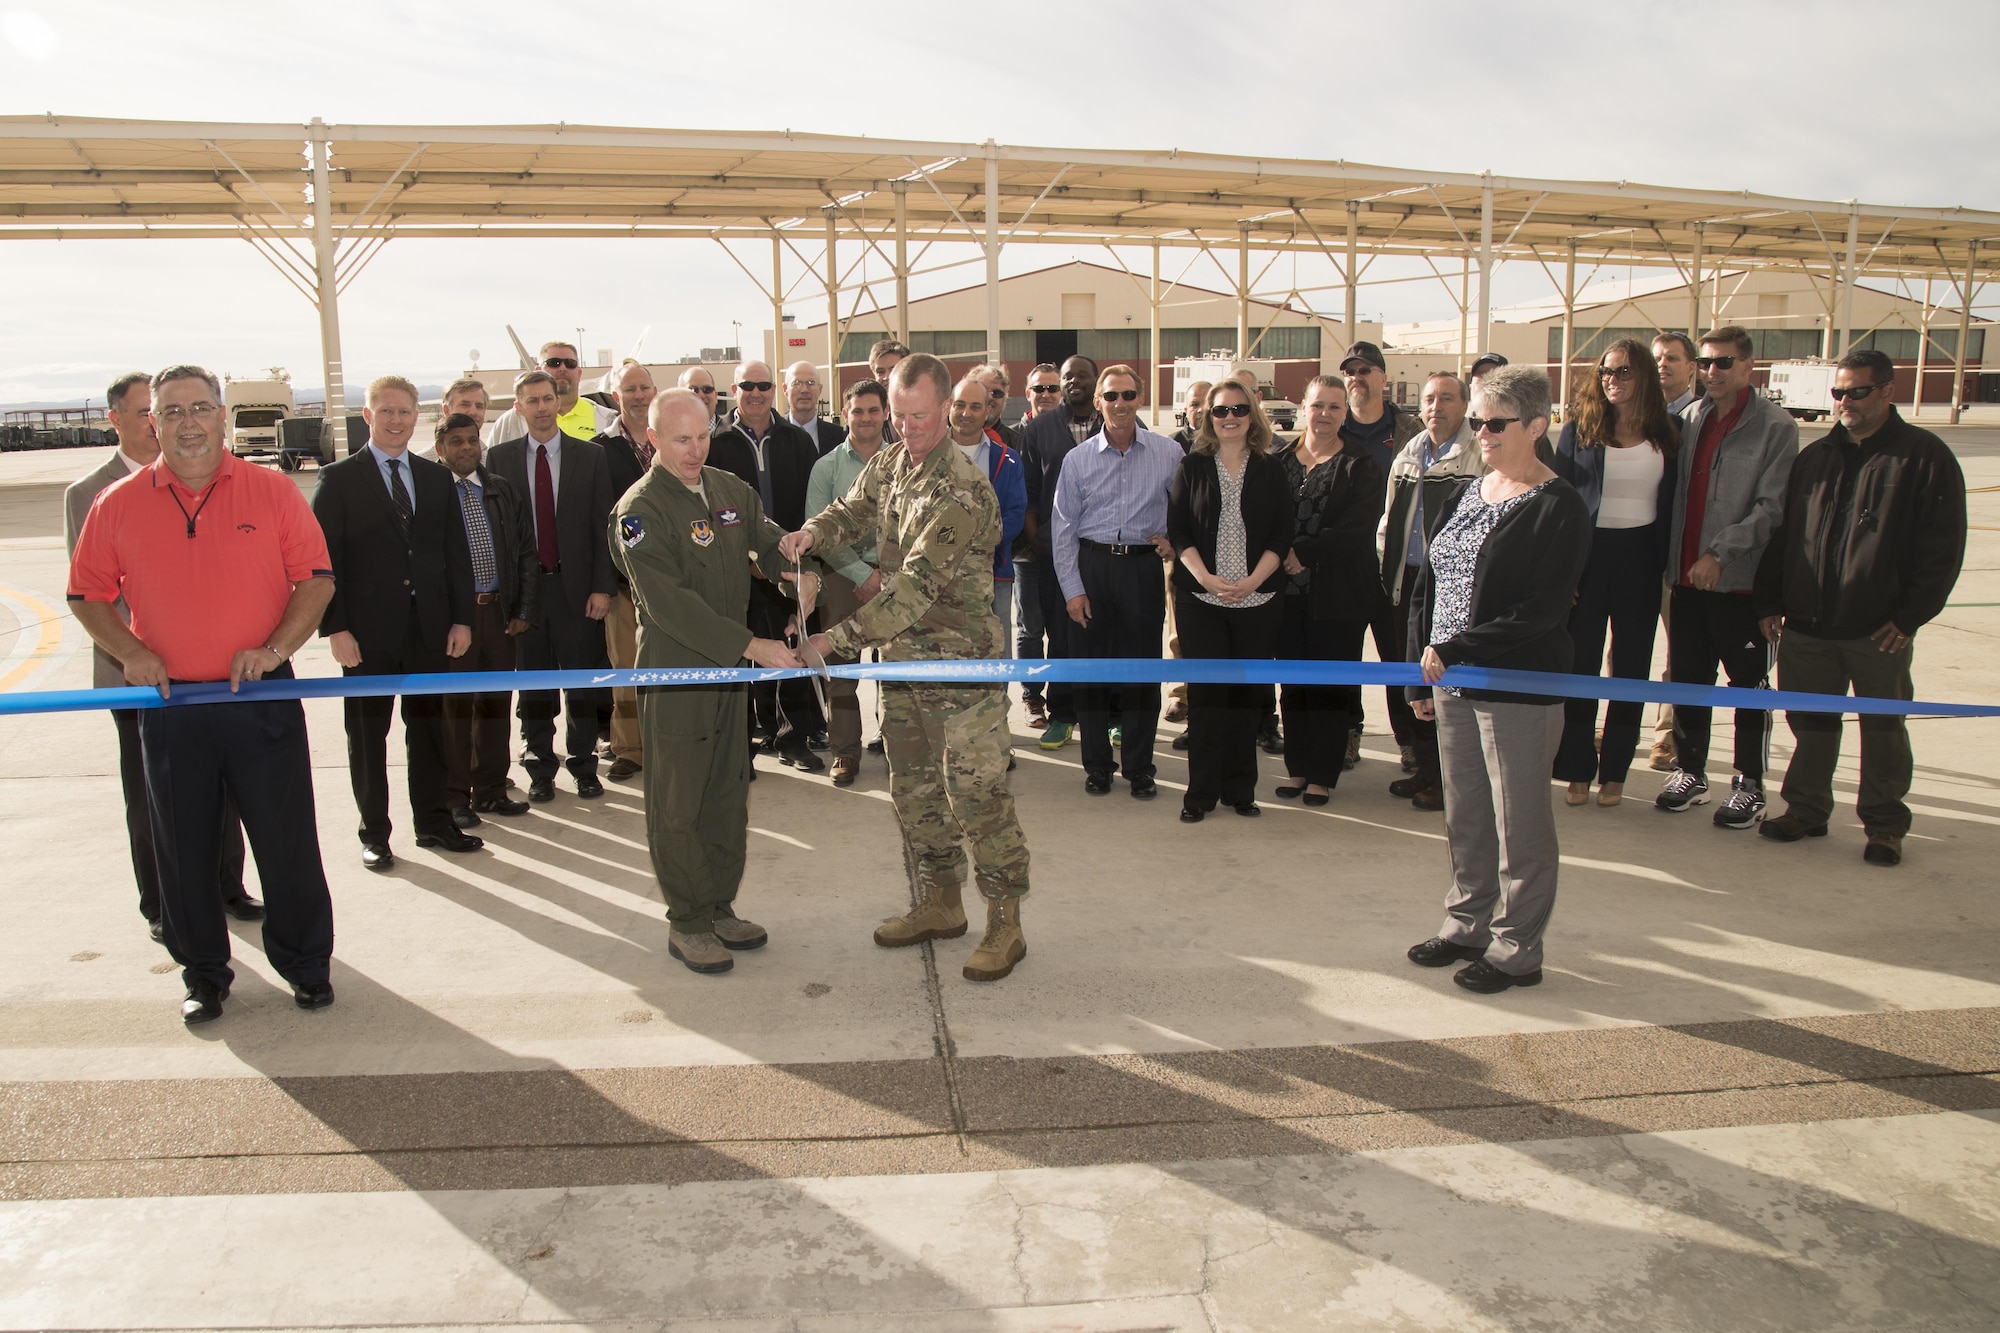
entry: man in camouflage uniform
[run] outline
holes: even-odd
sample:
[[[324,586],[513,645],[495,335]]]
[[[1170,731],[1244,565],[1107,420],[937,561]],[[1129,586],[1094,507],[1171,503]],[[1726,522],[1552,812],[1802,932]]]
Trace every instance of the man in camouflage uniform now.
[[[881,591],[851,616],[811,639],[814,650],[853,658],[866,645],[881,649],[883,660],[990,659],[1005,655],[999,623],[993,612],[993,553],[1003,534],[998,499],[980,467],[947,443],[947,411],[953,384],[941,360],[916,353],[899,362],[889,383],[890,407],[901,440],[876,454],[844,499],[837,500],[780,545],[787,560],[811,550],[877,544]],[[958,839],[968,845],[988,917],[984,938],[962,969],[967,980],[1000,980],[1026,955],[1019,908],[1028,887],[1028,854],[1007,783],[1008,707],[1004,684],[944,685],[883,682],[884,736],[894,807],[918,867],[918,901],[912,910],[878,927],[874,941],[887,948],[961,936],[968,928],[960,897],[966,864]]]
[[[612,559],[630,586],[639,621],[636,665],[640,668],[736,667],[745,659],[765,667],[799,667],[800,661],[784,642],[753,637],[745,624],[755,557],[761,570],[776,570],[782,530],[765,520],[757,490],[730,473],[704,466],[710,442],[708,406],[693,392],[677,389],[660,393],[651,407],[649,438],[657,451],[653,464],[612,509],[607,531]],[[727,972],[735,951],[759,948],[768,938],[763,928],[737,917],[733,909],[746,858],[750,756],[742,742],[748,715],[747,685],[735,683],[641,689],[638,697],[646,760],[645,813],[649,850],[671,921],[669,952],[697,973]],[[807,573],[808,603],[817,581]]]

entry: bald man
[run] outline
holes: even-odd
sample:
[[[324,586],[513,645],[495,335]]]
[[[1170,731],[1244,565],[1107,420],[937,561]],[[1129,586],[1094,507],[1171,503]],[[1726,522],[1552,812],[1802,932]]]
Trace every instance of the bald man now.
[[[786,419],[813,439],[817,455],[823,457],[845,440],[847,432],[844,427],[830,418],[822,418],[819,411],[823,393],[816,367],[809,361],[798,361],[786,368],[783,385],[787,407]]]

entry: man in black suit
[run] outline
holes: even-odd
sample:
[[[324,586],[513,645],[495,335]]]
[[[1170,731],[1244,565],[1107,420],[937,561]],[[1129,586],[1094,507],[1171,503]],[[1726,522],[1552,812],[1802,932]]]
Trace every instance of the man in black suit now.
[[[474,597],[471,643],[466,653],[451,661],[450,669],[471,672],[512,671],[517,664],[516,639],[535,622],[539,568],[524,499],[509,483],[483,468],[479,421],[472,413],[450,413],[436,428],[436,456],[451,472],[471,557]],[[443,700],[448,794],[454,822],[459,828],[475,828],[486,814],[515,818],[528,812],[529,804],[507,796],[508,718],[511,690],[445,696]]]
[[[335,588],[319,626],[347,676],[438,672],[468,649],[473,615],[473,582],[468,545],[447,468],[409,452],[420,403],[414,384],[390,375],[369,384],[365,412],[371,439],[362,450],[321,469],[312,507],[325,533]],[[418,846],[468,853],[484,845],[455,826],[447,802],[441,695],[403,697],[409,795]],[[349,697],[344,701],[351,784],[361,816],[359,832],[364,867],[380,872],[392,866],[385,745],[395,696]]]
[[[829,417],[822,417],[819,412],[822,390],[814,363],[801,360],[790,365],[785,369],[784,388],[787,420],[812,438],[817,456],[823,457],[847,439],[848,432],[845,426]]]
[[[647,367],[634,360],[626,362],[613,384],[612,396],[620,414],[610,427],[594,439],[605,452],[614,505],[651,467],[655,450],[648,438],[649,409],[659,390]],[[612,762],[608,775],[614,781],[624,781],[643,769],[643,748],[636,688],[615,686],[609,725],[609,746]],[[608,657],[613,668],[630,669],[637,664],[638,617],[630,586],[613,562],[618,581],[605,622]]]
[[[522,670],[602,670],[608,666],[603,622],[609,610],[615,577],[608,546],[607,521],[614,498],[605,452],[597,443],[561,432],[555,381],[546,371],[526,371],[515,379],[515,407],[527,427],[524,435],[495,444],[488,454],[487,467],[525,496],[537,562],[537,622],[516,639]],[[604,794],[597,773],[598,708],[609,701],[605,689],[585,687],[562,691],[568,767],[581,798],[592,799]],[[521,691],[517,705],[533,803],[552,801],[558,762],[554,749],[557,691]]]
[[[807,482],[820,454],[810,435],[772,409],[776,386],[770,368],[762,361],[748,361],[736,367],[737,408],[728,422],[713,433],[708,465],[731,472],[759,491],[766,516],[790,533],[805,526]],[[827,748],[826,726],[809,682],[802,677],[779,682],[760,682],[751,684],[751,748],[775,751],[783,764],[808,772],[822,772],[826,765],[812,750]],[[784,640],[793,605],[775,587],[778,571],[763,571],[753,584],[747,624],[752,636]]]

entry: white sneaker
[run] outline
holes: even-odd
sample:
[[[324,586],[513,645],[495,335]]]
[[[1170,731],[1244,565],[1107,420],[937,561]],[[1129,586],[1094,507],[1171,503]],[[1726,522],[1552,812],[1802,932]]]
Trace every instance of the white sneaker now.
[[[1733,780],[1731,796],[1714,814],[1713,821],[1717,827],[1731,829],[1747,829],[1753,827],[1765,817],[1766,800],[1760,781],[1739,775]]]
[[[1676,769],[1656,799],[1656,807],[1669,812],[1681,812],[1693,805],[1705,803],[1709,800],[1709,787],[1703,775]]]

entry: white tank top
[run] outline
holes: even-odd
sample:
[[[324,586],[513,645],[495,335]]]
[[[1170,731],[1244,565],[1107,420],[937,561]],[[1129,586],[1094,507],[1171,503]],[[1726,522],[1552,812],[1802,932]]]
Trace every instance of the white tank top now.
[[[1603,447],[1604,469],[1601,501],[1596,525],[1601,528],[1616,529],[1644,527],[1655,522],[1658,490],[1664,471],[1664,455],[1650,442],[1630,447]]]

